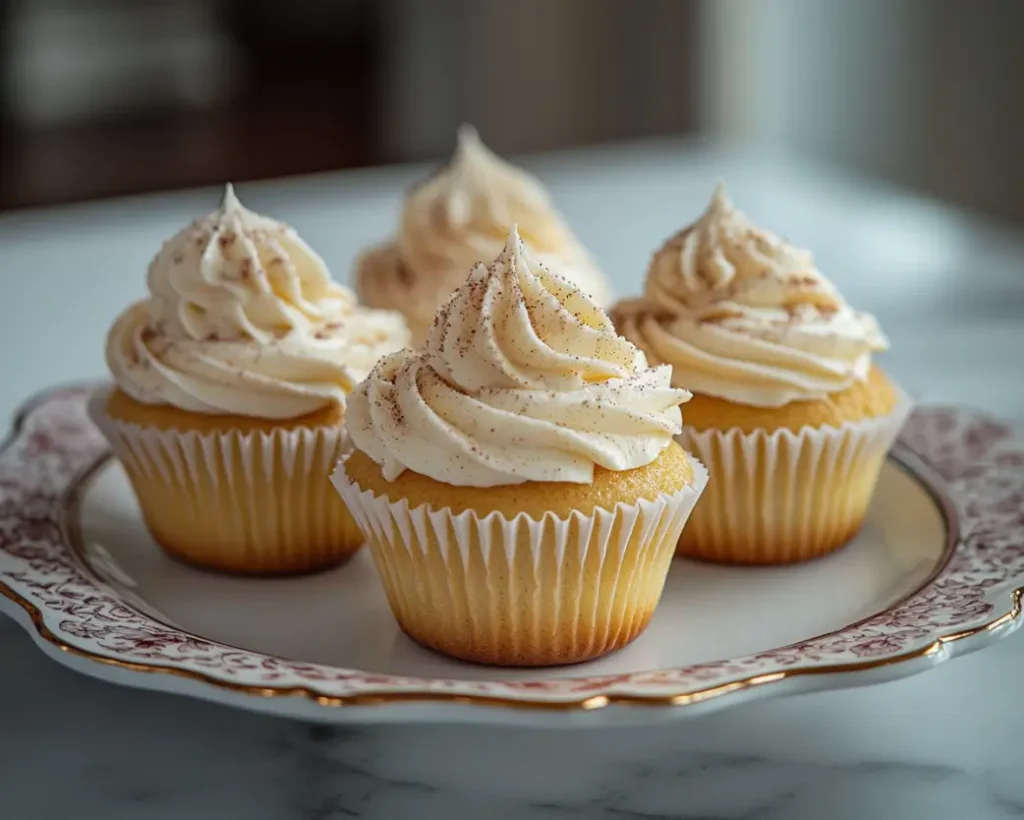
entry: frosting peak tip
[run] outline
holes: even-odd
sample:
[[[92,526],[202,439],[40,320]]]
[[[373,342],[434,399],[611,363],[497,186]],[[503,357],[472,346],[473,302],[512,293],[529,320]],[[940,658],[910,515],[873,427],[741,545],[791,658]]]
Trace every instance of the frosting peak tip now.
[[[224,189],[221,204],[221,209],[227,211],[241,208],[241,204],[236,194],[232,182],[226,182]]]
[[[467,153],[482,148],[483,144],[476,129],[472,124],[464,123],[458,127],[456,134],[456,149],[455,153],[456,157],[462,157]]]
[[[712,195],[711,202],[712,208],[723,210],[728,210],[732,209],[732,203],[723,179],[719,179],[716,184]]]
[[[460,142],[470,142],[479,140],[478,130],[470,123],[461,123],[457,129],[457,140]]]

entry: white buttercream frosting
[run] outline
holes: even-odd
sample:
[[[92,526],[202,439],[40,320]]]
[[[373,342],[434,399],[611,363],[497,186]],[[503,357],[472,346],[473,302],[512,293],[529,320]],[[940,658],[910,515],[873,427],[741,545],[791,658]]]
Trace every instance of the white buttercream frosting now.
[[[119,387],[141,403],[166,404],[191,412],[236,414],[271,419],[296,418],[344,399],[351,387],[369,371],[382,355],[404,346],[409,334],[400,314],[359,308],[351,291],[332,281],[325,263],[289,226],[245,209],[228,184],[220,208],[174,235],[151,262],[147,276],[149,297],[129,307],[117,320],[108,335],[106,359]]]
[[[473,128],[464,125],[459,131],[457,148],[451,162],[434,176],[412,189],[405,199],[397,240],[363,255],[356,266],[360,298],[368,304],[397,307],[410,315],[410,322],[426,324],[475,263],[492,261],[501,251],[510,227],[514,224],[535,255],[602,305],[611,298],[607,280],[557,211],[538,179],[496,156],[482,143]]]
[[[590,483],[596,466],[621,471],[650,464],[681,430],[681,405],[691,394],[671,386],[669,367],[649,368],[643,353],[617,334],[609,318],[595,302],[569,281],[551,273],[529,252],[513,226],[503,250],[491,265],[478,264],[438,314],[422,352],[403,351],[384,358],[350,397],[347,425],[355,445],[382,466],[385,479],[392,480],[407,469],[452,485],[489,486],[537,481]]]
[[[814,264],[813,256],[754,224],[746,215],[735,209],[721,185],[701,218],[672,237],[653,257],[648,270],[644,298],[620,304],[613,311],[619,329],[655,362],[672,365],[675,383],[697,392],[753,406],[778,407],[795,400],[818,399],[845,389],[869,373],[872,353],[887,349],[888,342],[871,315],[853,310]]]

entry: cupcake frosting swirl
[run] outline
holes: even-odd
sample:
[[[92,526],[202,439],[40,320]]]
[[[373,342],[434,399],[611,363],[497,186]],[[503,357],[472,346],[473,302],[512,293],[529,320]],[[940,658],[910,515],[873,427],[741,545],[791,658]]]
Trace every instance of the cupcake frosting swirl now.
[[[391,481],[407,469],[452,485],[481,487],[539,481],[590,483],[595,466],[621,471],[643,466],[654,460],[681,429],[680,404],[691,397],[687,391],[671,387],[669,367],[648,368],[644,354],[616,333],[606,314],[575,285],[553,274],[530,255],[514,226],[504,249],[492,265],[478,264],[436,317],[424,349],[417,353],[406,350],[384,358],[350,398],[347,423],[355,445],[382,466],[384,477]]]
[[[816,267],[811,253],[795,247],[752,223],[746,215],[735,209],[721,185],[701,218],[668,240],[654,256],[647,272],[645,298],[620,304],[613,311],[619,329],[654,361],[673,365],[674,382],[699,392],[750,406],[779,407],[795,400],[819,399],[842,390],[868,375],[872,354],[889,346],[873,316],[853,310]]]
[[[344,401],[349,389],[370,370],[380,356],[404,345],[409,335],[399,314],[358,308],[351,292],[331,280],[326,264],[289,226],[244,209],[229,184],[219,209],[184,229],[167,242],[149,265],[147,280],[149,298],[130,306],[116,321],[107,339],[106,359],[119,387],[136,400],[151,404],[168,404],[189,412],[234,414],[271,419],[292,419]]]
[[[360,292],[368,303],[390,304],[407,291],[416,291],[420,297],[435,294],[428,323],[435,309],[465,278],[465,274],[475,263],[492,261],[500,252],[510,227],[517,223],[519,232],[540,260],[577,285],[602,305],[609,299],[608,282],[556,210],[538,179],[502,160],[484,146],[473,128],[464,125],[459,131],[456,151],[450,163],[434,176],[412,189],[405,199],[397,241],[364,256],[360,268]]]

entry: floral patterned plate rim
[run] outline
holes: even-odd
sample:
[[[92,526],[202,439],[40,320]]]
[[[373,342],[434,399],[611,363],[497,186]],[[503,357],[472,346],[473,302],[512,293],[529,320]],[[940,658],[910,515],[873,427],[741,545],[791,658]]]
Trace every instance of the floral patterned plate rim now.
[[[26,403],[0,455],[0,607],[28,628],[39,645],[56,659],[83,672],[138,687],[169,691],[284,715],[324,721],[437,720],[551,722],[554,715],[578,723],[637,723],[657,714],[692,714],[759,696],[869,683],[919,672],[964,651],[979,648],[1015,630],[1021,623],[1020,597],[1024,583],[1024,449],[1007,426],[978,411],[951,407],[924,407],[913,413],[893,457],[929,494],[944,522],[947,542],[928,579],[888,608],[837,630],[775,648],[730,658],[648,671],[546,678],[466,679],[385,674],[284,658],[211,640],[172,625],[142,607],[84,565],[69,546],[65,522],[75,489],[106,455],[106,444],[87,418],[84,405],[95,384],[57,388]]]

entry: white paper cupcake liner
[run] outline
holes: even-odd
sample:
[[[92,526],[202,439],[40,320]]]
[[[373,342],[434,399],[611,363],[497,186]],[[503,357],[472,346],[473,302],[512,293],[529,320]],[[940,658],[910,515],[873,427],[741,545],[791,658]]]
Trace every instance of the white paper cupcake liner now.
[[[831,427],[805,427],[798,432],[783,429],[745,433],[737,429],[697,431],[686,426],[677,441],[706,465],[712,479],[680,542],[680,554],[714,561],[762,564],[787,563],[812,558],[838,548],[851,539],[860,528],[886,456],[913,408],[910,399],[902,394],[895,409],[888,415]]]
[[[297,428],[255,432],[227,431],[204,432],[154,428],[112,418],[105,411],[107,392],[102,390],[91,398],[88,411],[129,475],[152,535],[168,552],[193,563],[232,571],[258,573],[300,572],[336,564],[348,557],[362,542],[358,529],[327,480],[348,439],[342,427]]]
[[[469,510],[458,513],[449,508],[410,507],[405,499],[395,501],[361,488],[346,476],[343,459],[332,479],[367,538],[392,610],[403,630],[416,641],[450,655],[472,661],[502,665],[544,665],[576,662],[596,657],[631,642],[645,628],[658,601],[680,533],[707,482],[707,471],[692,458],[695,480],[680,491],[630,505],[619,503],[612,511],[599,508],[589,515],[574,511],[567,519],[548,514],[539,519],[521,513],[510,520],[495,511],[483,517]]]

